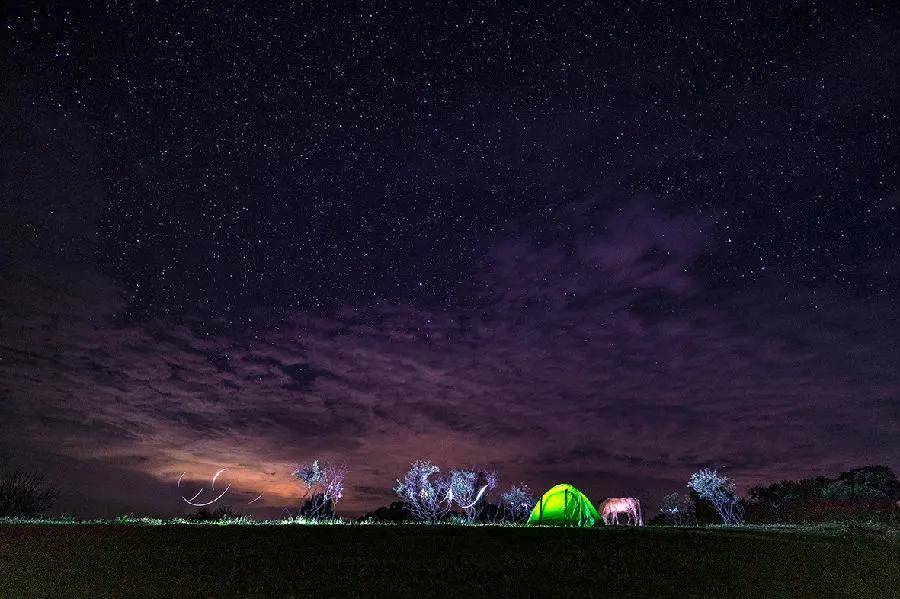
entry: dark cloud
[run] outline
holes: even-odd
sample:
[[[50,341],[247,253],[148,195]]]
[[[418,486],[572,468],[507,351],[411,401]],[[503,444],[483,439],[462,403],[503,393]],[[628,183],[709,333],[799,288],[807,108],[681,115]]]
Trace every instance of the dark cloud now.
[[[328,376],[328,372],[318,370],[305,363],[297,363],[295,364],[280,365],[280,370],[292,380],[291,384],[296,390],[309,391],[316,379],[322,376]]]

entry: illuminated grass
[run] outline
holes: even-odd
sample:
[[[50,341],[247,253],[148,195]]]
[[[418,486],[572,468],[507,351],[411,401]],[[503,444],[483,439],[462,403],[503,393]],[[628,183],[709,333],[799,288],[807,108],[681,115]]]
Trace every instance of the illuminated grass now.
[[[475,528],[555,528],[551,526],[528,526],[509,522],[469,523],[462,519],[450,519],[438,522],[425,522],[407,521],[397,522],[343,518],[327,519],[314,519],[299,517],[276,519],[257,519],[246,517],[233,517],[216,520],[198,520],[179,517],[167,519],[124,515],[111,519],[81,519],[64,517],[27,519],[15,518],[0,518],[0,525],[71,526],[188,526],[211,527],[237,526],[272,527],[295,526],[326,527],[332,526],[345,527],[417,527],[421,528],[444,527]],[[814,535],[829,537],[873,537],[900,543],[900,528],[879,522],[862,523],[858,522],[836,522],[805,525],[780,524],[727,526],[717,525],[701,527],[648,526],[640,530],[669,530],[774,533]],[[626,527],[598,527],[594,530],[621,530]]]

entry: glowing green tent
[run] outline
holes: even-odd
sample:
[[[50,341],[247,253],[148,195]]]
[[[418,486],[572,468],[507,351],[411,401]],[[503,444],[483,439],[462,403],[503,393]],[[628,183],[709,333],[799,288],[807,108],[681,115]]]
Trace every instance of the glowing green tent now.
[[[547,491],[533,509],[528,521],[528,525],[546,525],[588,527],[602,521],[596,510],[588,498],[581,492],[570,484],[558,484]]]

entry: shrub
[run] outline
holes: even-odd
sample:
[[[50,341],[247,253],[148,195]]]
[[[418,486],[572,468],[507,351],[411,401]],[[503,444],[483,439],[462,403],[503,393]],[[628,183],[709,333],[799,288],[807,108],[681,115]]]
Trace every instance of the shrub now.
[[[386,522],[402,522],[412,520],[413,517],[406,503],[402,501],[397,501],[384,508],[384,506],[366,514],[360,519],[363,521]]]
[[[223,506],[211,511],[205,507],[200,508],[193,514],[185,518],[185,520],[203,522],[212,521],[231,520],[242,517],[242,514],[235,512],[230,506]]]

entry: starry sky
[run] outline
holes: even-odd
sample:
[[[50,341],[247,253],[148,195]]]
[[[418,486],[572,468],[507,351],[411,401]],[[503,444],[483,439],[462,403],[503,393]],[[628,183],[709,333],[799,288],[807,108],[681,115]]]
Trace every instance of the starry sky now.
[[[357,514],[392,501],[391,486],[413,459],[428,458],[444,466],[486,465],[498,469],[503,485],[523,480],[536,490],[567,480],[594,497],[636,495],[651,506],[701,466],[719,466],[742,486],[880,462],[900,470],[900,308],[900,190],[900,6],[890,2],[721,2],[709,7],[632,1],[588,4],[491,3],[480,8],[416,3],[56,2],[5,7],[0,20],[0,459],[47,473],[64,490],[56,510],[81,515],[184,512],[177,477],[202,485],[220,467],[233,489],[224,503],[251,514],[278,513],[298,500],[290,466],[315,456],[350,467],[344,512]]]

